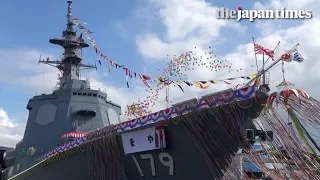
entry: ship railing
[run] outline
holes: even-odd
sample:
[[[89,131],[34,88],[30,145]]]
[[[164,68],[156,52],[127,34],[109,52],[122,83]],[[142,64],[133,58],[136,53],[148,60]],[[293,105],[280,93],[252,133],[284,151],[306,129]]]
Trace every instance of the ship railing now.
[[[87,140],[91,141],[97,139],[98,139],[102,136],[107,136],[113,134],[114,126],[115,125],[111,124],[109,125],[104,127],[89,131],[86,135],[87,139]]]

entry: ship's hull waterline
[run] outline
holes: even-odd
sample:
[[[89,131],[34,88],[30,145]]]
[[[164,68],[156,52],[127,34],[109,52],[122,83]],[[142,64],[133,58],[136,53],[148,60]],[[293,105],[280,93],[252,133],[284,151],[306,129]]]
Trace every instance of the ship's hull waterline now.
[[[256,97],[249,100],[243,101],[240,104],[251,104],[251,107],[243,107],[237,102],[210,109],[206,109],[195,112],[163,122],[166,139],[166,148],[162,149],[129,154],[124,154],[121,138],[121,135],[115,134],[99,139],[93,141],[77,147],[77,151],[49,163],[43,162],[9,179],[14,180],[55,180],[59,179],[78,180],[98,179],[115,180],[120,180],[124,179],[133,180],[141,179],[166,180],[171,179],[180,180],[187,180],[199,179],[203,180],[220,179],[223,177],[223,171],[225,171],[239,147],[247,146],[247,142],[242,136],[246,128],[254,128],[252,120],[258,116],[262,108],[261,104],[256,101]],[[134,131],[138,131],[145,127],[134,129]]]

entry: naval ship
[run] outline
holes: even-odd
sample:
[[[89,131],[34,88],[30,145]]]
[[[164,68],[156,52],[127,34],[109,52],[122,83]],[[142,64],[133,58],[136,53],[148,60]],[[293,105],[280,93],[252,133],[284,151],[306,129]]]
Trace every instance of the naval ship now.
[[[32,97],[26,107],[29,114],[23,138],[14,149],[5,149],[0,158],[1,163],[1,180],[92,180],[167,180],[171,179],[180,180],[195,180],[224,179],[229,167],[239,148],[244,149],[248,148],[256,138],[267,141],[272,132],[258,131],[253,124],[253,119],[258,117],[268,97],[268,93],[259,89],[256,85],[246,86],[240,89],[229,89],[178,103],[167,108],[141,117],[117,124],[110,124],[109,112],[115,112],[119,121],[122,107],[115,102],[110,101],[108,97],[114,95],[91,89],[89,80],[80,80],[80,70],[97,67],[89,65],[82,64],[82,49],[90,46],[75,32],[71,12],[72,1],[68,1],[67,16],[67,24],[61,38],[53,38],[48,41],[53,44],[61,46],[64,50],[62,59],[55,61],[47,59],[38,62],[57,67],[62,73],[60,86],[50,94],[43,94]],[[242,177],[231,176],[227,179],[238,179]]]

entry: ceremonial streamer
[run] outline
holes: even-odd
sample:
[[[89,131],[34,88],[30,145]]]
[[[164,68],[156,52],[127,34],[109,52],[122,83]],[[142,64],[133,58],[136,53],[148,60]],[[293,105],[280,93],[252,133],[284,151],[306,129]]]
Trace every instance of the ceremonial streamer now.
[[[261,170],[272,178],[277,179],[281,179],[288,176],[300,179],[320,179],[320,175],[317,171],[320,167],[320,160],[317,154],[318,154],[319,147],[316,141],[311,136],[303,125],[304,124],[312,124],[314,128],[318,131],[317,127],[320,127],[320,116],[319,111],[320,103],[311,97],[304,91],[300,89],[289,89],[285,88],[280,91],[271,94],[268,101],[267,109],[259,118],[264,125],[269,130],[273,131],[275,139],[273,142],[263,143],[262,144],[266,158],[261,158],[259,153],[255,152],[253,149],[249,152],[249,156],[252,161],[257,164]],[[274,165],[272,169],[266,167],[264,160],[267,160]],[[310,143],[311,141],[316,149],[314,149]],[[289,83],[281,83],[288,85]],[[296,168],[291,168],[293,166]]]

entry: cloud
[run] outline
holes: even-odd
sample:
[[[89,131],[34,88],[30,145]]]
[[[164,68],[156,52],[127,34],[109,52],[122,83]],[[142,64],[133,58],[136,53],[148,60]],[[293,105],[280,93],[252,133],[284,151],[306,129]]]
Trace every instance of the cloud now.
[[[40,54],[42,55],[42,59],[48,57],[52,60],[57,60],[53,54],[42,52],[38,50],[34,49],[0,49],[0,56],[1,62],[7,64],[4,66],[0,66],[0,76],[5,78],[1,78],[0,81],[1,84],[13,86],[20,88],[22,87],[29,92],[34,93],[34,90],[37,90],[39,94],[40,92],[47,93],[52,92],[55,86],[55,82],[57,81],[58,70],[57,69],[47,65],[37,65],[39,58]]]
[[[7,113],[4,109],[0,107],[0,145],[3,146],[10,147],[14,147],[16,143],[22,139],[23,134],[25,126],[26,125],[22,123],[22,124],[17,123],[9,117]]]
[[[159,35],[148,33],[150,34],[145,34],[138,36],[136,41],[138,45],[138,49],[140,53],[144,55],[146,57],[154,59],[161,57],[163,57],[164,54],[168,53],[169,49],[170,49],[169,46],[171,46],[167,43],[162,41],[158,36]],[[152,47],[152,49],[156,49],[156,51],[150,51],[150,49],[146,47]]]
[[[165,28],[165,34],[163,38],[161,38],[161,34],[156,34],[151,32],[138,35],[136,42],[139,52],[146,58],[153,60],[157,60],[164,59],[167,54],[176,54],[190,50],[190,48],[195,46],[204,47],[210,45],[217,40],[218,40],[221,33],[222,28],[226,27],[231,28],[240,32],[243,31],[244,26],[239,23],[235,23],[234,21],[220,20],[216,18],[216,11],[218,7],[213,6],[212,4],[203,0],[151,0],[154,9],[157,13],[159,20]]]

